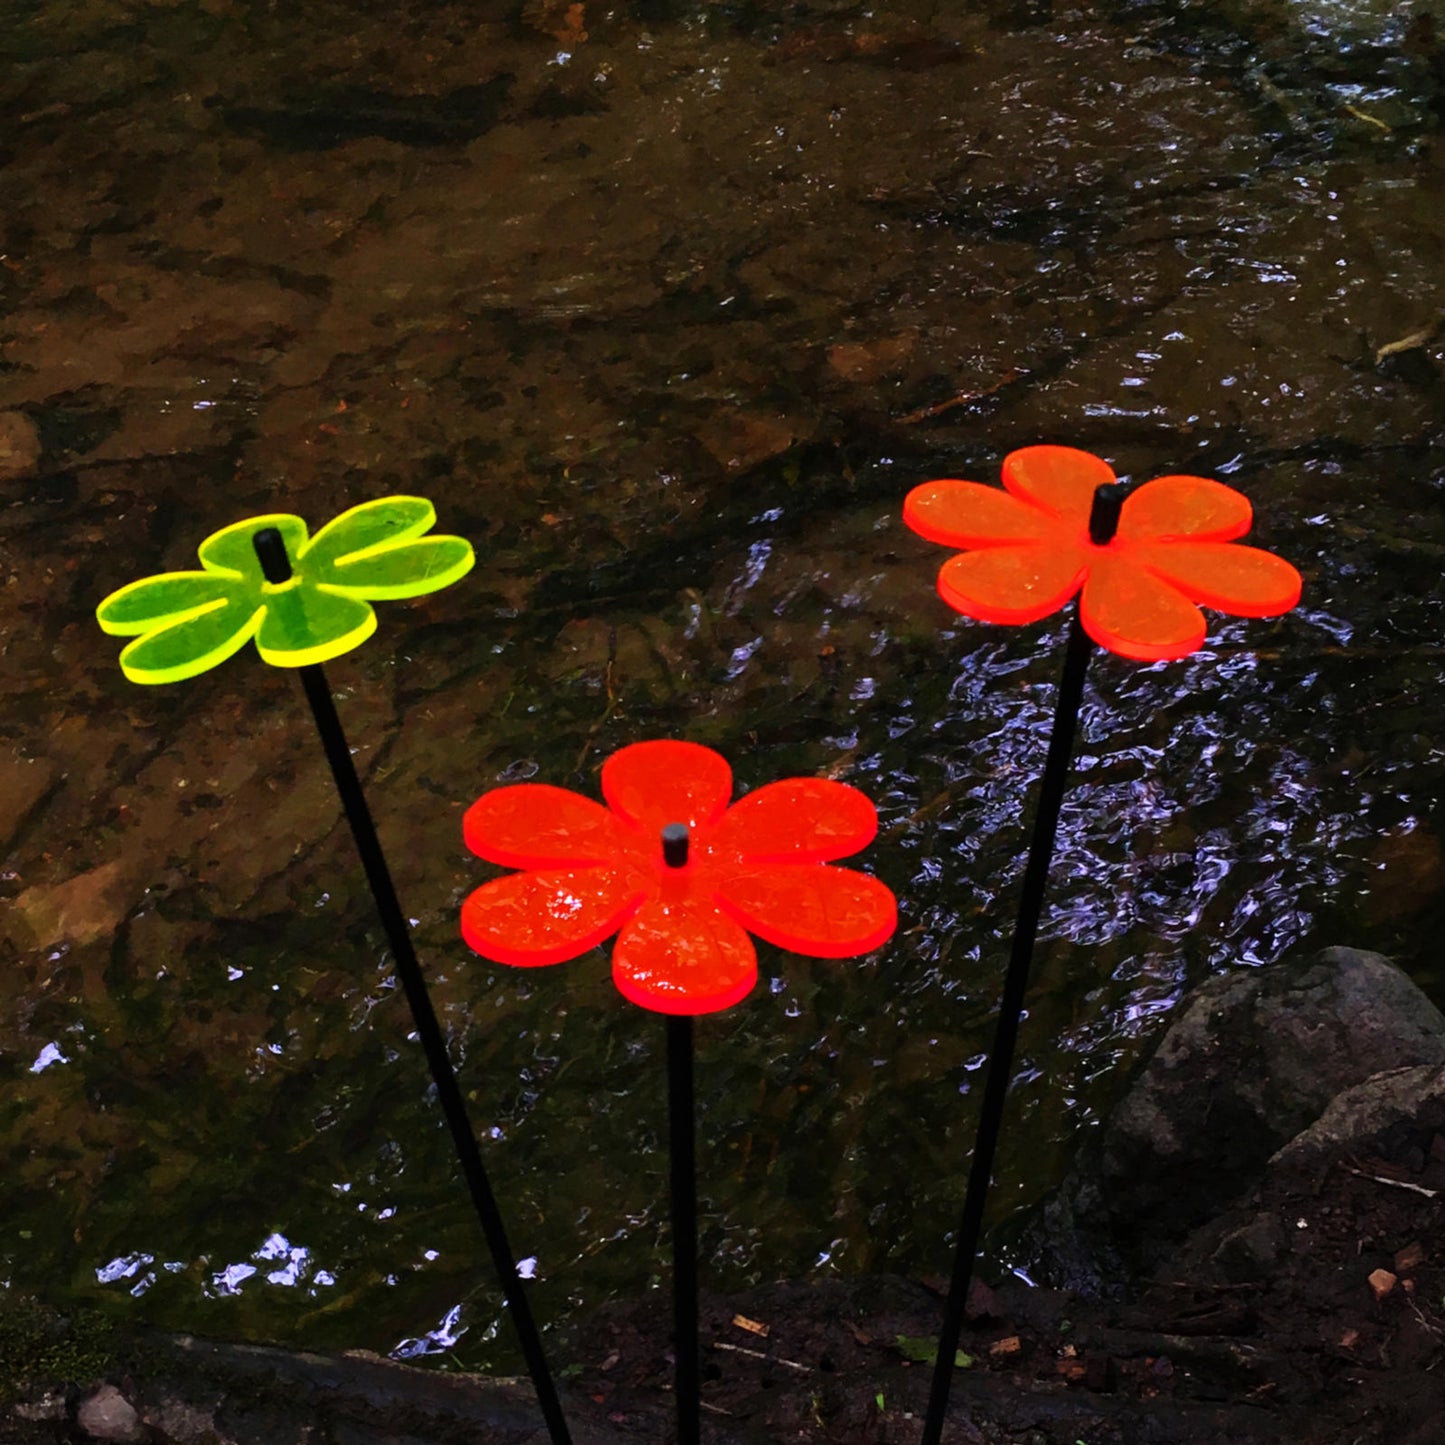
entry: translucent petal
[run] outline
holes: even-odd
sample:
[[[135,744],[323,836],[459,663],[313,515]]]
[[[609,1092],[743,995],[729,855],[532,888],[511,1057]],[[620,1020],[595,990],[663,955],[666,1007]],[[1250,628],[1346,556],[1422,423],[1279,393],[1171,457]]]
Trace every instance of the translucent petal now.
[[[877,948],[892,935],[898,918],[893,893],[875,878],[853,870],[807,864],[775,865],[736,872],[718,885],[717,894],[721,905],[759,938],[792,951],[818,957],[848,957]]]
[[[539,966],[565,961],[603,942],[637,909],[646,892],[626,870],[605,867],[546,872],[522,872],[489,882],[472,893],[461,907],[461,933],[472,950],[497,962],[520,966]]]
[[[545,868],[616,863],[623,832],[614,816],[601,805],[576,793],[550,785],[529,783],[495,789],[479,798],[463,817],[463,836],[471,851],[490,862],[517,868]]]
[[[370,549],[391,547],[421,536],[435,523],[436,515],[434,505],[426,499],[408,496],[390,496],[363,503],[344,512],[322,527],[304,550],[302,558],[309,575],[316,580],[329,582],[336,579],[322,575],[338,565],[351,563]]]
[[[1086,571],[1086,548],[1038,545],[992,548],[961,554],[945,564],[938,577],[938,592],[954,610],[987,621],[1019,625],[1041,619],[1060,608],[1076,591]]]
[[[209,611],[238,593],[236,579],[202,571],[189,571],[154,575],[129,584],[110,594],[97,608],[97,620],[104,631],[113,635],[132,635],[179,623],[203,611]]]
[[[903,516],[907,525],[927,539],[958,547],[979,547],[1041,540],[1049,534],[1053,519],[1018,498],[998,489],[967,481],[938,480],[914,488],[904,501]]]
[[[244,593],[235,593],[200,614],[193,614],[178,623],[152,631],[129,644],[120,654],[121,670],[130,681],[143,684],[160,684],[189,678],[219,664],[242,647],[260,625],[262,609]]]
[[[613,952],[613,977],[620,992],[634,1004],[665,1014],[694,1015],[717,1011],[734,1005],[749,994],[757,978],[756,954],[745,930],[712,903],[695,899],[667,903],[651,898],[622,930]]]
[[[1036,504],[1056,516],[1086,527],[1097,487],[1117,481],[1114,471],[1100,458],[1090,453],[1069,447],[1043,445],[1024,448],[1010,453],[1004,460],[1002,471],[1004,486],[1010,493]]]
[[[442,535],[423,538],[344,558],[328,570],[324,587],[358,597],[377,599],[396,599],[414,597],[440,590],[466,574],[475,563],[472,546],[460,537]],[[309,567],[309,555],[303,566]]]
[[[299,667],[320,663],[348,652],[376,631],[377,621],[374,610],[366,603],[354,598],[307,585],[296,577],[290,583],[264,587],[265,613],[257,634],[257,647],[263,659],[274,666]]]
[[[609,805],[621,817],[640,826],[647,834],[658,834],[669,823],[681,823],[691,828],[715,821],[724,811],[732,792],[732,772],[721,755],[701,745],[673,740],[659,740],[632,744],[609,756],[601,771],[602,791]]]
[[[1291,564],[1267,551],[1238,544],[1182,542],[1149,545],[1135,544],[1127,554],[1179,589],[1192,601],[1229,614],[1252,617],[1276,616],[1292,609],[1299,600],[1302,584],[1300,574]]]
[[[210,535],[199,545],[199,555],[204,567],[252,579],[259,588],[265,578],[255,551],[253,539],[257,532],[272,526],[281,533],[283,544],[294,570],[299,554],[306,548],[307,526],[300,517],[289,514],[268,514],[243,520]]]
[[[1151,480],[1127,497],[1121,510],[1118,535],[1122,539],[1145,541],[1166,541],[1178,538],[1206,541],[1226,542],[1246,534],[1252,522],[1252,510],[1248,499],[1235,490],[1213,480],[1185,475],[1172,475]]]
[[[1100,645],[1121,656],[1139,661],[1155,661],[1181,658],[1195,651],[1204,642],[1206,622],[1196,606],[1178,589],[1122,555],[1098,549],[1080,600],[1080,619],[1088,635]]]
[[[706,839],[713,853],[739,857],[748,862],[824,862],[851,855],[871,842],[877,831],[876,811],[871,801],[856,788],[826,779],[798,778],[769,783],[732,805]]]

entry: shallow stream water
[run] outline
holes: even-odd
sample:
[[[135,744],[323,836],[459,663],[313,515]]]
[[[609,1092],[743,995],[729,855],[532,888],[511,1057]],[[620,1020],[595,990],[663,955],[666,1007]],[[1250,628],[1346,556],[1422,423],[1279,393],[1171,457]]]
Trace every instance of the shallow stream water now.
[[[1220,477],[1253,500],[1256,541],[1305,573],[1301,608],[1278,622],[1213,621],[1205,649],[1175,665],[1094,661],[992,1212],[1003,1223],[1049,1188],[1191,983],[1335,942],[1380,949],[1440,995],[1444,485],[1445,147],[1439,133],[1440,50],[1429,11],[1310,5],[828,4],[257,5],[235,0],[0,2],[0,412],[3,928],[0,1027],[0,1273],[55,1300],[93,1299],[166,1327],[510,1369],[514,1349],[296,680],[246,653],[190,684],[140,689],[123,680],[93,608],[124,581],[192,564],[207,533],[263,509],[323,520],[367,497],[418,491],[479,554],[464,582],[417,604],[382,604],[379,634],[328,670],[543,1322],[666,1282],[663,1027],[618,997],[603,953],[526,974],[482,962],[457,939],[458,904],[490,871],[462,848],[459,815],[483,789],[529,777],[591,792],[606,754],[641,737],[684,736],[724,752],[742,790],[796,773],[843,778],[876,800],[882,832],[863,858],[900,896],[900,932],[877,955],[836,964],[765,952],[755,996],[698,1028],[704,1285],[945,1268],[1063,645],[1063,621],[1005,630],[956,618],[932,590],[944,553],[901,526],[906,490],[938,475],[994,482],[1006,451],[1047,440],[1093,449],[1133,480],[1177,470]]]

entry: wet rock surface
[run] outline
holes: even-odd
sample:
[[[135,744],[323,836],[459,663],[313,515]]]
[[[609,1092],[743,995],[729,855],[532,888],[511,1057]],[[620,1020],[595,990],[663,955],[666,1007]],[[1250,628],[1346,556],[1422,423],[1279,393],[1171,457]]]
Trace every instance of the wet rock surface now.
[[[1275,1162],[1312,1150],[1338,1153],[1352,1129],[1365,1129],[1393,1104],[1398,1117],[1420,1108],[1445,1059],[1445,1018],[1395,964],[1378,954],[1337,947],[1264,970],[1239,972],[1211,980],[1189,995],[1153,1055],[1104,1125],[1098,1139],[1031,1231],[1045,1271],[1097,1285],[1153,1271],[1189,1232],[1252,1190]],[[1278,1244],[1268,1229],[1229,1242],[1244,1269],[1256,1257],[1267,1263]],[[1091,1239],[1101,1247],[1092,1260]]]

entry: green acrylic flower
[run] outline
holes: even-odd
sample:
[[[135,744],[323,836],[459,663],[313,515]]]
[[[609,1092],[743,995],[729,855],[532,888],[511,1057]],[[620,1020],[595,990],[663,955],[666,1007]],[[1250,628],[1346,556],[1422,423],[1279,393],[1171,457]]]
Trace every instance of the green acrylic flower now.
[[[437,520],[433,504],[419,497],[394,496],[363,503],[341,514],[308,540],[306,523],[291,513],[264,515],[233,524],[207,537],[198,548],[203,571],[165,573],[131,583],[108,596],[96,610],[100,625],[108,634],[137,637],[119,654],[122,671],[134,683],[153,684],[186,679],[219,664],[254,637],[262,660],[277,666],[298,667],[324,662],[356,647],[377,629],[376,615],[366,599],[403,599],[437,591],[462,577],[475,563],[471,544],[456,535],[423,536]],[[279,532],[294,574],[284,583],[267,582],[254,546],[255,535],[268,527]]]

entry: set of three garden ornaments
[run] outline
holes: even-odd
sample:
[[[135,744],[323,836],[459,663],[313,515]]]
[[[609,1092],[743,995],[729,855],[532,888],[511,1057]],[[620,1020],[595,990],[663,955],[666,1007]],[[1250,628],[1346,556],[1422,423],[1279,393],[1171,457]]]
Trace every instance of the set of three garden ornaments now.
[[[876,810],[857,788],[817,777],[769,782],[734,802],[731,769],[718,752],[684,740],[641,740],[620,749],[601,766],[602,803],[547,783],[522,783],[485,792],[464,814],[464,841],[481,859],[513,871],[479,886],[462,905],[461,936],[482,957],[525,968],[559,963],[612,939],[612,977],[626,1000],[666,1017],[677,1445],[696,1445],[700,1432],[693,1018],[741,1004],[758,976],[752,935],[783,949],[826,959],[854,956],[880,947],[895,931],[894,895],[872,875],[836,865],[875,838]],[[1299,601],[1300,574],[1277,556],[1239,543],[1252,521],[1246,497],[1214,480],[1173,474],[1127,489],[1100,457],[1069,447],[1040,444],[1007,455],[1000,489],[958,479],[927,482],[907,494],[902,517],[922,537],[958,549],[938,573],[938,594],[959,614],[993,624],[1028,624],[1050,616],[1077,595],[961,1216],[923,1435],[926,1445],[940,1440],[1086,672],[1093,645],[1145,663],[1186,657],[1204,642],[1203,607],[1245,617],[1279,616]],[[220,663],[253,639],[264,662],[298,669],[380,916],[553,1445],[571,1438],[480,1151],[321,665],[361,644],[377,627],[372,602],[430,594],[463,577],[475,560],[464,538],[431,534],[436,510],[422,498],[395,495],[354,506],[314,534],[293,514],[255,516],[210,535],[198,547],[202,570],[148,576],[109,595],[96,611],[105,632],[133,638],[119,655],[125,677],[144,684],[178,682]]]

